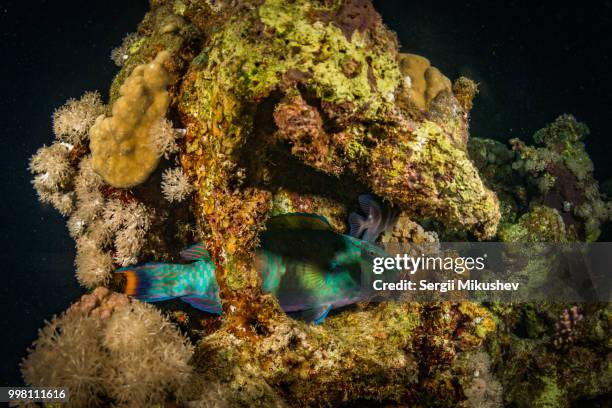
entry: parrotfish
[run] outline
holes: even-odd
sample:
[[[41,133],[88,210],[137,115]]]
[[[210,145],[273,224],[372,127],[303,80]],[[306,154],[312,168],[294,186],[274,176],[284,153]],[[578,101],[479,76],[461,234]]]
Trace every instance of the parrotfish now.
[[[356,236],[335,233],[325,218],[317,214],[293,213],[272,217],[267,224],[267,228],[260,236],[260,245],[256,252],[255,261],[261,278],[263,291],[275,295],[284,311],[290,315],[318,324],[324,320],[330,310],[357,302],[370,296],[365,279],[371,279],[373,258],[389,256],[375,242],[380,234],[393,225],[393,221],[384,217],[397,217],[394,210],[383,211],[372,196],[362,195],[359,200],[361,208],[368,213],[366,217],[354,213],[349,217],[360,222],[359,227],[350,227]],[[211,313],[222,314],[221,302],[213,261],[201,242],[182,251],[180,255],[183,260],[192,262],[184,264],[152,263],[119,269],[115,272],[125,278],[125,293],[143,301],[154,302],[178,298],[198,309]],[[361,234],[365,239],[358,239]]]

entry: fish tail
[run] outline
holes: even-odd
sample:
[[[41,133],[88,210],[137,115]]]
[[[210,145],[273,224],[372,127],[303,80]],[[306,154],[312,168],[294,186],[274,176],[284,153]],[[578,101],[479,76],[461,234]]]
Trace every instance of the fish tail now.
[[[133,266],[118,269],[115,273],[115,281],[122,281],[123,292],[128,295],[144,301],[151,302],[166,300],[184,295],[181,275],[183,275],[180,270],[173,265],[160,263],[158,264],[147,264],[139,266]],[[182,265],[175,265],[179,267]]]
[[[146,279],[142,279],[145,277],[139,277],[137,272],[134,270],[128,270],[124,272],[126,281],[125,288],[125,294],[131,296],[135,296],[139,293],[144,292],[146,287],[149,286],[147,281],[145,284]]]

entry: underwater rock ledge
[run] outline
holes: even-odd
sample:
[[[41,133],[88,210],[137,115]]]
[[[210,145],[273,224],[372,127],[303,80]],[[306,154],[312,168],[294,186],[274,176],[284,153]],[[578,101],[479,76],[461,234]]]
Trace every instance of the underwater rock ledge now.
[[[262,292],[254,254],[270,216],[296,212],[323,215],[336,233],[347,231],[346,219],[361,193],[370,192],[401,211],[397,225],[382,240],[401,243],[459,239],[566,242],[596,240],[600,226],[612,218],[612,205],[600,191],[583,143],[587,128],[567,114],[535,135],[536,147],[514,140],[511,148],[489,139],[469,138],[469,115],[478,87],[466,77],[453,82],[422,56],[400,53],[397,40],[368,0],[257,0],[250,1],[150,0],[151,8],[137,29],[111,54],[120,69],[110,88],[110,99],[105,106],[95,91],[58,109],[54,116],[55,142],[36,153],[29,164],[40,201],[55,206],[64,216],[77,248],[76,277],[90,292],[43,329],[21,368],[27,384],[34,386],[71,386],[71,406],[327,406],[357,406],[370,403],[422,407],[564,406],[605,397],[612,389],[609,372],[611,311],[609,303],[578,308],[556,304],[479,304],[471,302],[360,302],[328,317],[321,326],[287,317],[274,296]],[[214,264],[224,315],[217,318],[176,301],[153,307],[119,293],[129,284],[112,271],[144,262],[178,262],[181,249],[201,240]],[[556,323],[572,330],[569,336],[554,329]]]

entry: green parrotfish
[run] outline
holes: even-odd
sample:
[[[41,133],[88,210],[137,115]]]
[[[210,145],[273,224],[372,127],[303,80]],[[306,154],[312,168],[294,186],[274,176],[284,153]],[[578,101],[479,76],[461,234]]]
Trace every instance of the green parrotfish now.
[[[349,219],[352,235],[339,234],[333,231],[328,221],[320,215],[304,213],[292,213],[272,217],[267,224],[267,229],[259,235],[261,244],[256,253],[255,262],[261,278],[263,292],[275,295],[284,311],[292,316],[319,323],[326,317],[330,310],[357,302],[370,296],[365,279],[371,279],[373,258],[388,256],[384,250],[373,243],[385,229],[391,228],[398,215],[392,210],[384,210],[372,196],[362,194],[359,198],[360,205],[367,217],[352,213]],[[192,262],[183,264],[153,263],[119,269],[115,272],[126,277],[125,293],[148,303],[179,298],[197,309],[221,315],[222,311],[214,264],[203,244],[199,243],[180,252],[181,259]]]

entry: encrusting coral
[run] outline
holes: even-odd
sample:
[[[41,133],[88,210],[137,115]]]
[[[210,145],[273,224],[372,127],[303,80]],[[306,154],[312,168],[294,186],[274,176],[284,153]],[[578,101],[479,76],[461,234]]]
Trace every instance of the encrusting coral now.
[[[193,353],[193,346],[153,307],[100,287],[82,298],[59,317],[54,317],[41,331],[28,357],[22,364],[22,372],[27,383],[39,387],[67,387],[70,391],[70,398],[67,406],[75,407],[90,406],[105,406],[112,402],[117,406],[143,406],[163,402],[172,395],[177,395],[192,373],[192,368],[189,363]]]
[[[91,135],[90,146],[92,153],[93,167],[111,186],[123,188],[135,186],[144,182],[157,167],[161,153],[152,139],[150,133],[152,126],[165,116],[169,103],[167,88],[170,82],[169,74],[162,64],[171,57],[167,51],[161,51],[151,63],[136,66],[119,90],[121,96],[114,102],[111,117],[99,116],[90,130]]]
[[[121,68],[111,86],[107,109],[97,94],[89,93],[56,112],[58,141],[35,154],[30,165],[41,201],[53,203],[68,218],[68,230],[77,243],[76,276],[82,285],[94,291],[44,328],[22,368],[27,385],[70,387],[72,405],[297,406],[329,406],[376,403],[428,406],[548,406],[595,398],[609,390],[600,356],[609,353],[609,308],[585,307],[581,335],[563,348],[554,347],[554,323],[564,308],[552,305],[509,305],[456,302],[365,301],[333,313],[320,325],[310,325],[286,316],[273,296],[262,294],[253,256],[269,217],[293,212],[312,213],[326,217],[335,233],[346,233],[348,213],[356,209],[358,194],[374,193],[401,213],[396,226],[380,239],[385,244],[433,244],[450,237],[532,242],[594,239],[609,207],[600,194],[582,143],[585,128],[566,115],[535,137],[537,149],[515,140],[512,150],[495,141],[469,138],[469,115],[478,86],[462,76],[453,83],[423,57],[400,53],[396,38],[367,0],[271,0],[257,1],[151,0],[151,9],[137,29],[112,56]],[[221,293],[223,317],[212,317],[181,304],[161,304],[196,344],[195,349],[154,306],[143,304],[103,288],[122,285],[111,277],[113,269],[142,262],[177,262],[182,248],[201,240],[211,256]],[[527,382],[534,383],[528,397],[520,395]],[[572,365],[564,360],[577,355],[586,356]],[[577,388],[581,381],[589,386],[583,392]]]

